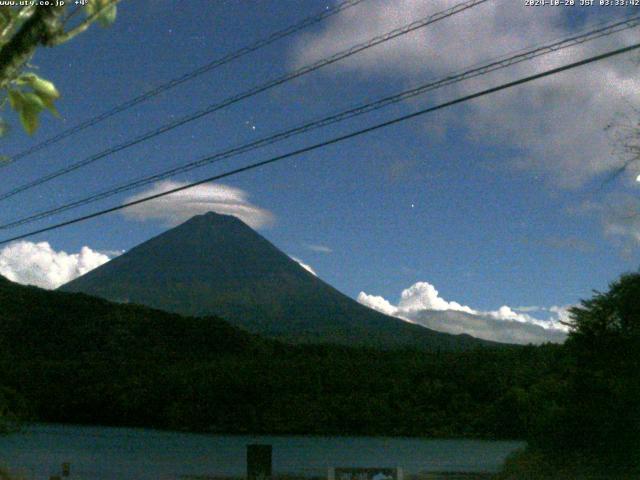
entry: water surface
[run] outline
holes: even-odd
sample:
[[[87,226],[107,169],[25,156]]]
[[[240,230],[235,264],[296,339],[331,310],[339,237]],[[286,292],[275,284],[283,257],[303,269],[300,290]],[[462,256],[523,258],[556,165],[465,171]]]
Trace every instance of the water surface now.
[[[326,475],[327,467],[402,467],[406,475],[428,471],[459,471],[496,472],[508,454],[524,445],[520,442],[468,440],[430,440],[410,438],[370,437],[253,436],[211,435],[158,431],[154,430],[60,425],[37,425],[29,428],[23,433],[0,438],[0,464],[22,473],[28,478],[48,480],[50,475],[59,474],[63,462],[71,462],[71,479],[113,480],[134,479],[144,480],[175,479],[188,475],[245,476],[246,444],[263,443],[273,445],[273,473],[313,476]]]

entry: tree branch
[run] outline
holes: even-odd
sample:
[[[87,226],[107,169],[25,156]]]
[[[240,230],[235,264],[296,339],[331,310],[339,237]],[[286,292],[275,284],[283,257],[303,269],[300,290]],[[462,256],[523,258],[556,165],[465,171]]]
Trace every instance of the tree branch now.
[[[49,41],[48,45],[55,46],[65,43],[81,33],[87,30],[105,11],[119,3],[122,0],[112,0],[87,18],[77,26],[67,32],[59,33]]]
[[[25,22],[17,33],[0,50],[0,88],[6,87],[9,82],[17,76],[21,69],[33,55],[38,45],[50,45],[51,39],[55,37],[59,29],[59,18],[63,11],[62,7],[38,7],[31,17]]]
[[[36,7],[32,6],[23,6],[18,13],[13,16],[10,15],[10,17],[6,25],[0,34],[0,42],[5,43],[8,37],[13,34],[14,30],[18,25],[26,20],[32,16],[35,11]]]
[[[62,22],[62,26],[66,26],[68,22],[82,10],[82,7],[83,6],[79,5],[73,9],[64,19]]]

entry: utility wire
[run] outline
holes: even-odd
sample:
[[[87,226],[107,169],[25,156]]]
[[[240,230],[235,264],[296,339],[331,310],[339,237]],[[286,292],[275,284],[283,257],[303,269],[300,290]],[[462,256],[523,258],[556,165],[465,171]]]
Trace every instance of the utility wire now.
[[[191,71],[162,84],[116,106],[102,113],[75,125],[47,139],[12,156],[0,165],[3,167],[54,144],[64,139],[99,123],[115,115],[131,108],[158,95],[248,54],[254,52],[290,35],[294,34],[338,13],[361,3],[366,0],[346,0],[319,13],[304,19],[255,42],[214,60]]]
[[[446,108],[500,91],[531,82],[538,79],[550,76],[572,69],[635,50],[640,48],[640,42],[632,45],[611,51],[536,74],[525,77],[468,95],[405,115],[359,130],[261,161],[190,183],[170,190],[131,201],[123,204],[82,216],[63,222],[0,241],[0,245],[84,221],[140,204],[203,184],[252,170],[331,145],[378,130]]]
[[[525,51],[521,50],[510,56],[504,55],[497,59],[486,64],[458,73],[451,74],[439,80],[430,82],[408,90],[325,117],[249,142],[161,172],[153,175],[140,178],[66,204],[0,225],[0,230],[9,229],[29,223],[82,206],[180,174],[260,148],[306,132],[368,113],[439,88],[473,78],[545,55],[635,27],[640,26],[640,15],[607,24],[605,26]]]
[[[353,55],[370,48],[452,16],[480,4],[487,2],[489,0],[467,0],[452,7],[391,31],[349,48],[348,49],[286,74],[268,82],[214,104],[204,109],[185,116],[177,120],[110,148],[54,172],[22,185],[0,195],[0,201],[9,198],[90,164],[98,160],[131,147],[203,117],[240,101],[258,94]]]

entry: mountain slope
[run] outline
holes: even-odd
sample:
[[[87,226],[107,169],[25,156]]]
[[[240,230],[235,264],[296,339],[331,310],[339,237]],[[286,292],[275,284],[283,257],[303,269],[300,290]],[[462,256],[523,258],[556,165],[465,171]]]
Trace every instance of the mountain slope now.
[[[418,346],[433,349],[464,349],[487,343],[465,335],[456,336],[437,332],[378,313],[359,304],[308,272],[269,242],[235,217],[210,213],[196,217],[134,248],[121,256],[61,287],[63,291],[86,293],[119,302],[138,303],[171,312],[194,316],[217,315],[251,332],[297,343],[330,343],[382,347]]]
[[[193,357],[205,360],[221,353],[235,353],[262,346],[265,342],[256,336],[239,329],[216,317],[191,318],[165,312],[139,305],[124,305],[86,295],[51,291],[14,283],[0,276],[0,349],[7,351],[17,351],[26,358],[64,358],[85,352],[102,352],[107,359],[111,348],[117,353],[126,346],[127,356],[153,356],[157,351],[163,358],[174,354],[181,358]]]

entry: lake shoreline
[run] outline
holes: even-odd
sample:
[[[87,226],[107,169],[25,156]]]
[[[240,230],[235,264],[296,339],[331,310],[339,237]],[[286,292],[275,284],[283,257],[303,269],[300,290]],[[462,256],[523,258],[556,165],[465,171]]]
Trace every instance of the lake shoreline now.
[[[90,428],[119,429],[146,431],[152,431],[160,433],[168,433],[198,435],[210,436],[215,435],[234,437],[259,436],[305,438],[356,438],[405,439],[450,441],[469,440],[495,442],[525,442],[525,438],[509,438],[486,436],[440,436],[384,435],[374,434],[364,435],[345,433],[328,432],[324,434],[320,433],[293,433],[279,432],[275,433],[267,432],[240,431],[202,430],[174,429],[158,427],[118,425],[90,423],[39,422],[23,422],[23,427],[17,433],[27,430],[31,427],[39,427],[44,426]]]
[[[131,479],[141,480],[178,479],[188,476],[209,476],[221,479],[244,478],[246,470],[246,446],[255,443],[268,444],[273,446],[273,475],[288,480],[296,478],[325,478],[328,467],[402,467],[407,479],[424,474],[438,472],[497,473],[510,453],[525,446],[523,442],[513,442],[464,439],[425,439],[389,437],[220,435],[175,432],[145,429],[67,425],[63,424],[36,424],[24,429],[22,433],[0,438],[0,462],[6,464],[9,469],[28,472],[27,478],[48,478],[58,470],[63,463],[68,462],[80,477],[94,480]]]

